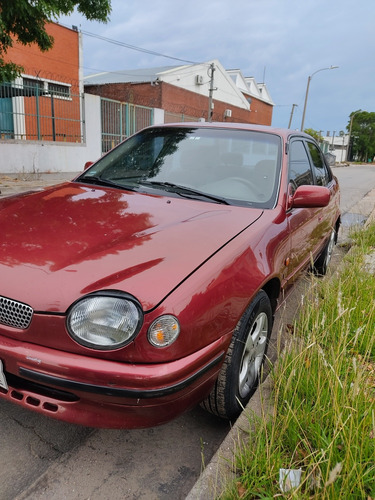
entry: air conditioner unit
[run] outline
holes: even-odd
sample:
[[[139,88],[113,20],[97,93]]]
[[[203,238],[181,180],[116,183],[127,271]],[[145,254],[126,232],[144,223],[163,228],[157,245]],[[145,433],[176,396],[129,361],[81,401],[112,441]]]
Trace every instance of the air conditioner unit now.
[[[228,118],[232,117],[232,110],[230,109],[226,109],[224,113],[224,117],[228,117]]]
[[[197,85],[203,85],[204,81],[204,77],[201,75],[196,75],[195,81]]]

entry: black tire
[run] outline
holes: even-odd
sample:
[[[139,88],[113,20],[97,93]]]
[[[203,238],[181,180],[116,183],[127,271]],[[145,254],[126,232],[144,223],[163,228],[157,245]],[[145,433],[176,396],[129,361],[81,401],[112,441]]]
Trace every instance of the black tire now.
[[[337,241],[337,233],[334,228],[331,233],[328,241],[324,249],[320,255],[314,263],[313,270],[315,274],[323,276],[327,273],[328,268],[333,252],[334,247]]]
[[[214,387],[209,395],[200,405],[209,412],[226,419],[234,419],[240,414],[257,388],[262,365],[266,355],[272,329],[273,315],[270,301],[266,293],[262,289],[256,296],[240,320],[236,327],[222,367]]]

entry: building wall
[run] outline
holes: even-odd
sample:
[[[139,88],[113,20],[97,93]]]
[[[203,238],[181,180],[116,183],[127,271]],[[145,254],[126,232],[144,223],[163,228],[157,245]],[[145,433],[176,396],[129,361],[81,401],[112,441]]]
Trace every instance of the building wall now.
[[[25,46],[19,43],[15,42],[13,47],[9,48],[4,57],[4,61],[11,61],[24,67],[24,73],[31,76],[52,80],[70,83],[78,84],[79,80],[80,60],[80,35],[77,31],[66,28],[55,23],[48,23],[46,26],[47,33],[54,37],[54,45],[48,52],[42,52],[35,43]]]
[[[242,109],[249,110],[249,104],[240,89],[234,84],[233,80],[218,60],[213,60],[212,62],[183,66],[158,73],[160,81],[185,90],[208,98],[211,84],[215,90],[214,97],[217,101],[226,102],[228,107],[234,106]],[[214,77],[211,82],[211,75]]]
[[[273,108],[273,104],[268,103],[259,99],[259,100],[253,97],[247,96],[251,101],[250,107],[251,111],[251,119],[250,123],[261,125],[272,125]]]
[[[338,163],[345,162],[347,159],[348,137],[349,138],[348,134],[344,134],[343,136],[337,136],[333,137],[329,136],[322,136],[321,138],[322,142],[321,146],[323,153],[330,153],[335,156],[335,162]]]
[[[85,85],[85,92],[91,94],[123,102],[128,103],[152,107],[160,107],[161,101],[161,85],[142,84],[120,83],[115,84],[111,83],[110,84],[96,85]]]
[[[81,36],[77,31],[66,28],[54,23],[49,23],[45,26],[48,33],[54,40],[53,48],[46,52],[42,52],[36,44],[24,45],[17,42],[8,50],[4,58],[7,61],[11,61],[23,67],[22,76],[12,83],[12,87],[6,89],[2,94],[2,101],[12,99],[10,112],[13,113],[14,131],[13,139],[38,140],[46,140],[68,142],[82,142],[80,99],[80,93],[82,89],[80,83],[80,56]]]
[[[205,118],[207,121],[208,111],[208,97],[165,82],[160,82],[153,84],[149,83],[115,83],[99,85],[89,85],[85,86],[85,91],[95,95],[125,102],[162,109],[166,112],[181,114],[198,118]],[[273,106],[262,101],[252,98],[250,110],[242,108],[214,99],[213,121],[241,122],[267,125],[271,125]],[[231,117],[225,117],[225,110],[231,109]]]
[[[88,161],[94,161],[101,157],[101,123],[100,98],[92,95],[85,95],[84,104],[85,116],[90,118],[86,120],[86,143],[81,144],[46,141],[38,141],[10,140],[0,141],[0,174],[13,173],[26,173],[65,172],[78,172],[83,170],[84,164]]]

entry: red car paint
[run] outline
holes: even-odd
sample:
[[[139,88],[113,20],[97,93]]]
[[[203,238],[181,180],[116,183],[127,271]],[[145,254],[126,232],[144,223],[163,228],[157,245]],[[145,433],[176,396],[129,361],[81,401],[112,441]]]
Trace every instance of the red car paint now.
[[[324,247],[333,228],[339,225],[339,191],[336,179],[332,177],[327,186],[301,186],[293,195],[288,184],[288,163],[287,146],[293,138],[307,136],[288,131],[233,124],[229,130],[257,130],[278,136],[281,144],[280,173],[273,207],[218,204],[202,200],[177,197],[168,192],[137,192],[76,180],[35,193],[0,199],[0,296],[26,304],[35,311],[28,329],[16,328],[0,321],[0,358],[8,387],[0,387],[0,396],[35,411],[69,422],[98,427],[145,427],[165,422],[198,403],[208,394],[219,372],[235,326],[257,292],[262,288],[268,291],[275,311],[279,294],[292,285],[297,276]],[[76,342],[67,330],[66,317],[73,303],[89,294],[101,290],[122,290],[138,300],[143,311],[142,327],[133,340],[122,348],[113,350],[94,350]],[[151,347],[147,337],[148,328],[154,320],[164,314],[174,314],[182,327],[177,341],[163,349]],[[223,125],[195,124],[199,127],[227,129]],[[181,129],[181,124],[167,127]]]

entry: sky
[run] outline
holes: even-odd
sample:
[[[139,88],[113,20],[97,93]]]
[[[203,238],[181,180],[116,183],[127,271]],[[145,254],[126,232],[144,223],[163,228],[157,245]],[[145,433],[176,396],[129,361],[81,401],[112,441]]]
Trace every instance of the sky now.
[[[244,77],[254,77],[259,84],[265,82],[274,104],[272,126],[287,127],[295,104],[291,128],[300,130],[308,78],[311,77],[304,127],[337,134],[348,126],[350,112],[360,110],[375,112],[375,0],[134,0],[112,0],[112,10],[108,24],[88,21],[76,12],[69,17],[60,17],[59,22],[70,27],[74,25],[83,31],[118,41],[131,46],[171,57],[162,57],[114,44],[83,34],[83,57],[84,75],[100,72],[183,64],[187,61],[200,63],[218,59],[226,69],[240,69]],[[339,68],[329,70],[332,65]]]

